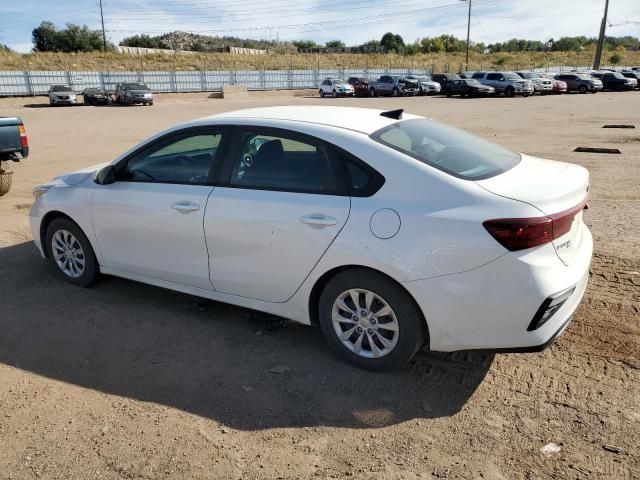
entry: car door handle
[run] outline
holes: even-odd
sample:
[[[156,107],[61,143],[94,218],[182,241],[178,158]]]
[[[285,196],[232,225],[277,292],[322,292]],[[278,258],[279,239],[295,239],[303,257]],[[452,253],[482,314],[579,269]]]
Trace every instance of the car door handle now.
[[[322,214],[309,214],[301,217],[300,222],[313,226],[323,227],[328,226],[336,225],[338,222],[337,218],[329,216]]]
[[[172,208],[182,213],[188,213],[199,210],[201,206],[193,202],[185,201],[180,201],[172,204]]]

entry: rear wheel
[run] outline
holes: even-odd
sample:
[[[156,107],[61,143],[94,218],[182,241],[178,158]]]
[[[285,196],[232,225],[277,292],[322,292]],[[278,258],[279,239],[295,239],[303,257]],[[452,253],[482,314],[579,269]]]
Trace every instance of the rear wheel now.
[[[52,221],[47,228],[45,239],[45,246],[50,261],[59,276],[70,283],[85,287],[91,284],[98,275],[98,266],[94,252],[87,238],[79,227],[73,222],[65,218],[59,218]]]
[[[425,322],[415,303],[401,287],[383,275],[366,270],[353,269],[338,273],[325,287],[319,299],[319,316],[321,329],[330,346],[343,358],[362,368],[373,370],[388,370],[401,367],[410,361],[425,341],[427,335]]]
[[[515,95],[515,91],[513,87],[507,87],[505,91],[505,95],[508,97],[512,97]]]
[[[371,97],[375,97],[377,96],[377,92],[376,92],[375,88],[371,88],[369,91],[370,98]]]
[[[578,90],[580,92],[578,93],[585,94],[587,91],[587,87],[585,85],[581,85]]]
[[[400,92],[398,88],[394,88],[392,91],[392,95],[393,97],[397,97],[400,96]]]
[[[321,88],[319,91],[319,94],[322,99],[323,97],[324,99],[324,92]]]

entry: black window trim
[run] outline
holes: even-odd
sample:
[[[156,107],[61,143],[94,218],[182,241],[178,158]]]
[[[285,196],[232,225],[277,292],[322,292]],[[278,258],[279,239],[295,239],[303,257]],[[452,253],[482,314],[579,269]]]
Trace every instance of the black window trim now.
[[[127,183],[162,184],[196,186],[215,186],[221,170],[223,166],[223,161],[230,142],[233,135],[232,129],[228,126],[224,125],[201,125],[182,128],[169,132],[142,145],[115,164],[116,172],[116,182]],[[219,144],[209,172],[207,181],[202,183],[173,182],[148,180],[148,181],[131,180],[118,178],[118,176],[126,167],[130,160],[148,150],[153,149],[162,144],[169,144],[184,137],[200,134],[209,134],[221,133],[221,139]]]

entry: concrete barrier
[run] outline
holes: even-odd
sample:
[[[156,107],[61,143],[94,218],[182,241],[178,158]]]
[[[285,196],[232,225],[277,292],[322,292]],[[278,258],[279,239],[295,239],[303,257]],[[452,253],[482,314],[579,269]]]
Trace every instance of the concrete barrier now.
[[[226,84],[222,86],[222,98],[227,99],[231,99],[248,98],[248,90],[246,86],[240,85],[230,85]]]

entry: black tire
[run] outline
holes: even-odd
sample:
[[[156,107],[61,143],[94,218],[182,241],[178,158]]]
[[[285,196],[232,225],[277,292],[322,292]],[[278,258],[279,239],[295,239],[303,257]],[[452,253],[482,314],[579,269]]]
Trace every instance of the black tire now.
[[[446,97],[450,98],[452,95],[451,93],[447,92],[446,95]]]
[[[505,96],[510,97],[514,97],[515,93],[515,91],[513,87],[507,87],[505,90]]]
[[[400,96],[400,92],[398,88],[394,88],[392,91],[392,96],[394,97],[398,97]]]
[[[322,98],[324,98],[324,92],[321,88],[319,91],[319,96]]]
[[[579,93],[584,94],[587,92],[587,88],[586,85],[580,85],[579,90],[578,88]]]
[[[530,94],[528,93],[523,93],[523,97],[526,98],[530,96]]]
[[[372,97],[377,97],[377,93],[375,89],[376,88],[370,88],[369,92],[369,96]]]
[[[68,282],[78,286],[87,287],[97,278],[99,271],[98,264],[93,250],[89,241],[80,228],[73,222],[66,218],[56,218],[48,225],[45,236],[45,243],[44,248],[46,249],[49,261],[58,276]],[[81,274],[77,277],[73,277],[64,272],[57,263],[54,257],[52,242],[54,235],[60,231],[65,231],[71,233],[80,245],[83,253],[84,263],[84,268]]]
[[[333,90],[332,92],[332,96],[333,98],[337,98],[338,95],[336,90]]]
[[[428,337],[426,324],[422,315],[412,298],[397,284],[381,274],[364,269],[353,268],[339,273],[325,286],[320,296],[318,308],[320,326],[324,336],[333,350],[342,358],[361,368],[377,371],[397,369],[408,363],[422,346]],[[398,324],[397,343],[389,352],[379,358],[366,358],[355,353],[342,342],[335,331],[332,320],[332,311],[334,303],[344,292],[354,288],[359,289],[366,289],[382,298],[393,310]]]

